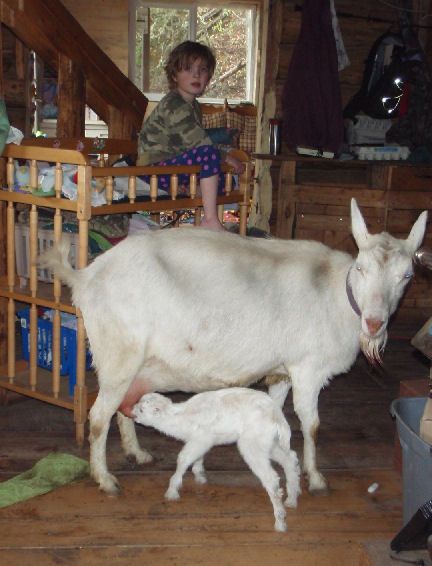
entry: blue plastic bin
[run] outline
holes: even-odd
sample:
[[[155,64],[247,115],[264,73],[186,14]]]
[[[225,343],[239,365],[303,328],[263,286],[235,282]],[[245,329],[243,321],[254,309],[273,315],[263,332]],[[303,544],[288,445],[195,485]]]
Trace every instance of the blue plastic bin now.
[[[77,353],[76,334],[76,330],[61,326],[60,335],[60,375],[64,376],[69,374],[68,390],[69,388],[69,395],[73,395],[76,382],[76,359]],[[41,317],[50,309],[38,309],[37,338],[37,363],[39,367],[52,371],[52,345],[53,325],[51,321]],[[16,313],[20,320],[22,344],[22,355],[24,360],[29,361],[30,357],[30,308],[26,307]],[[87,349],[86,356],[86,370],[91,368],[92,361],[90,352]]]
[[[420,423],[427,397],[403,397],[393,401],[391,405],[391,413],[396,419],[400,443],[402,448],[403,470],[403,523],[406,524],[421,505],[432,499],[432,446],[426,442],[419,436]]]

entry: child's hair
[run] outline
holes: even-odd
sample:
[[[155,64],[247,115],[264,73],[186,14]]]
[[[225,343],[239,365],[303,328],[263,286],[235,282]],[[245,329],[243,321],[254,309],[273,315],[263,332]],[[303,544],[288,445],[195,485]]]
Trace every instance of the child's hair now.
[[[200,59],[207,65],[209,74],[209,79],[212,77],[216,66],[216,59],[211,49],[207,46],[198,42],[185,41],[175,47],[171,52],[165,66],[165,71],[170,91],[176,87],[174,79],[177,73],[182,70],[189,69],[191,65],[195,60]]]

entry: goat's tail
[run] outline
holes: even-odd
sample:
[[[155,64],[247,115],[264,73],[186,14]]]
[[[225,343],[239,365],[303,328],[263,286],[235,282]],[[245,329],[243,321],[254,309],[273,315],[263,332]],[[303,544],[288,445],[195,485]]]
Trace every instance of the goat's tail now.
[[[73,288],[79,278],[79,273],[70,265],[68,258],[70,247],[70,243],[62,239],[59,244],[54,245],[53,247],[46,251],[37,258],[37,265],[51,269],[56,277],[58,277],[69,286]]]

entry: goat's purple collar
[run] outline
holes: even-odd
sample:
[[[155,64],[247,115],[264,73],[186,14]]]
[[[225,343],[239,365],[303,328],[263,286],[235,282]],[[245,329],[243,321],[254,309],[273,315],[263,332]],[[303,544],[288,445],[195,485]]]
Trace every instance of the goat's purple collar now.
[[[351,271],[351,267],[347,274],[346,279],[346,291],[349,302],[354,312],[360,317],[361,317],[361,312],[359,307],[353,295],[352,289],[351,285],[349,281],[349,276]]]

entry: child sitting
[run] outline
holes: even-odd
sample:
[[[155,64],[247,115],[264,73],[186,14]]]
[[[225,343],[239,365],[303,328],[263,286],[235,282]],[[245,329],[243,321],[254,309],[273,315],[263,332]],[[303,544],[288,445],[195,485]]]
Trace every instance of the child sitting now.
[[[236,442],[241,455],[267,491],[273,506],[276,531],[286,531],[285,510],[282,501],[283,490],[279,487],[279,476],[271,465],[270,460],[276,461],[285,471],[287,496],[285,506],[296,507],[300,488],[299,478],[300,474],[297,455],[290,447],[291,431],[281,409],[266,393],[247,388],[230,388],[196,394],[184,403],[174,403],[168,398],[157,393],[151,393],[144,395],[131,411],[135,421],[154,428],[186,443],[178,455],[176,471],[170,480],[168,489],[165,495],[166,499],[178,499],[183,476],[190,464],[196,481],[201,484],[206,482],[203,457],[212,446]]]
[[[202,197],[204,215],[200,226],[218,231],[224,229],[218,218],[216,202],[218,191],[223,188],[224,177],[221,171],[221,161],[224,160],[232,166],[237,174],[244,172],[244,164],[235,158],[220,151],[215,144],[222,143],[231,145],[238,131],[225,128],[205,130],[202,125],[202,114],[197,98],[202,95],[214,72],[216,61],[212,51],[206,46],[196,42],[186,41],[176,47],[169,56],[165,69],[170,89],[145,122],[139,136],[137,165],[200,165],[199,181]],[[167,189],[169,185],[169,175],[163,175],[159,177],[160,187]],[[179,175],[179,185],[189,182],[187,175]]]

